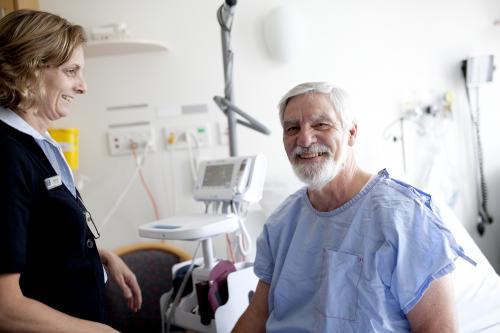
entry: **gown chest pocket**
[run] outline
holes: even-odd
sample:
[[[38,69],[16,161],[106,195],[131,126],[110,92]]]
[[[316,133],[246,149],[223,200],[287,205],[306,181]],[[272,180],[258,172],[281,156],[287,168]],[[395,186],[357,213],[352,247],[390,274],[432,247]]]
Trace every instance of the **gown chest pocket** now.
[[[363,263],[363,257],[343,252],[339,252],[328,249],[323,249],[323,263],[322,267],[320,287],[317,293],[317,300],[316,304],[317,310],[325,316],[340,319],[352,321],[356,321],[357,317],[358,303],[358,286],[360,279]]]

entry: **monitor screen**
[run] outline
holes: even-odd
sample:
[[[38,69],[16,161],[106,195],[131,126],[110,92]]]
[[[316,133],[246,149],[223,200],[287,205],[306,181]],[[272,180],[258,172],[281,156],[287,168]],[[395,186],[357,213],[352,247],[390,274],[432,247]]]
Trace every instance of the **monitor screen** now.
[[[206,167],[202,184],[202,187],[218,186],[219,187],[228,187],[231,185],[231,181],[233,172],[234,164],[223,164],[219,165],[211,165]]]

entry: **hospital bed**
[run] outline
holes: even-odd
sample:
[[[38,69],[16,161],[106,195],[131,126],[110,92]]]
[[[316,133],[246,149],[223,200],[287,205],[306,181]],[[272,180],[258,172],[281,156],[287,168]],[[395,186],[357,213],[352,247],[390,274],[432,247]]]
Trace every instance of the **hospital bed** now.
[[[488,333],[500,333],[500,278],[496,273],[494,269],[463,226],[453,211],[446,204],[438,204],[443,219],[446,225],[453,233],[457,241],[464,249],[466,254],[477,262],[476,268],[464,260],[456,260],[456,268],[452,273],[452,277],[454,284],[454,290],[459,328],[461,333],[471,333],[475,332]]]

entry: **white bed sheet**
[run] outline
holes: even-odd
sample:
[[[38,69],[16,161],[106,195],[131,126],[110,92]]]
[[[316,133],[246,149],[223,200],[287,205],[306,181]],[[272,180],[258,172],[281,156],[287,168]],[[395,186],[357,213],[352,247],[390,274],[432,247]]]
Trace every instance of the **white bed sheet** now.
[[[458,259],[456,262],[456,268],[452,273],[459,326],[461,333],[473,333],[477,332],[486,333],[500,333],[500,278],[486,258],[470,236],[453,211],[447,205],[441,204],[439,207],[443,219],[447,226],[453,233],[458,242],[464,249],[467,255],[477,262],[477,266],[475,267],[464,260]]]

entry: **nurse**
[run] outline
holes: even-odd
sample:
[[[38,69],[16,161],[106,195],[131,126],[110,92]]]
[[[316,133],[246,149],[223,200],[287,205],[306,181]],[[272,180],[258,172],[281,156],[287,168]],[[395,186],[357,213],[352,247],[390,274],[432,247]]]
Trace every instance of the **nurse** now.
[[[83,28],[53,14],[29,10],[15,11],[0,19],[0,286],[0,332],[117,332],[105,324],[104,291],[106,275],[119,284],[131,310],[136,311],[141,307],[141,292],[134,275],[119,257],[109,251],[97,248],[95,240],[98,234],[80,195],[76,189],[71,171],[62,154],[61,148],[50,136],[47,131],[54,121],[68,115],[75,98],[86,92],[87,87],[83,77],[84,61],[83,45],[87,41]]]

